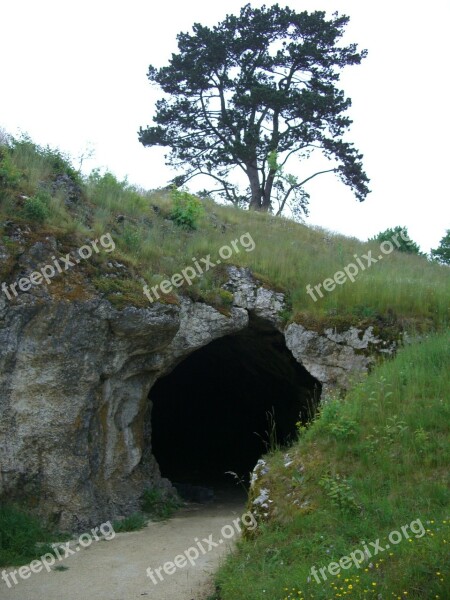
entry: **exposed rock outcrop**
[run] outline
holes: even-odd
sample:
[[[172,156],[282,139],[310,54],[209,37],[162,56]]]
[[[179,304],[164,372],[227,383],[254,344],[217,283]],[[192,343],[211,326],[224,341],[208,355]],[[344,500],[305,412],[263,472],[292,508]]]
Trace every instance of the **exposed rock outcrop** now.
[[[178,304],[156,304],[143,308],[128,307],[120,310],[98,297],[70,301],[24,294],[13,304],[0,297],[0,497],[22,499],[63,527],[79,529],[136,509],[144,486],[171,486],[162,478],[149,442],[151,438],[148,395],[153,384],[191,353],[218,338],[245,330],[251,315],[284,333],[287,346],[297,361],[326,387],[346,387],[351,376],[365,371],[373,360],[371,354],[380,344],[371,331],[350,330],[339,334],[328,330],[323,336],[294,322],[284,330],[280,314],[284,307],[284,296],[256,282],[248,271],[231,267],[226,288],[234,293],[234,302],[227,316],[207,305],[184,298]]]

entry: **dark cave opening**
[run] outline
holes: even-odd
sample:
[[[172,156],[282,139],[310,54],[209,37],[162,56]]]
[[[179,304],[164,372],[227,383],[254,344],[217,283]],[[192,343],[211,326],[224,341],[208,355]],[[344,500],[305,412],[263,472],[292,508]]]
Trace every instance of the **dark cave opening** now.
[[[283,335],[268,323],[260,319],[252,318],[247,329],[237,334],[217,339],[188,356],[167,375],[156,382],[149,395],[152,405],[152,449],[163,475],[172,481],[194,484],[218,484],[232,479],[224,472],[231,471],[246,479],[259,458],[266,452],[270,438],[275,434],[277,443],[283,446],[295,438],[297,421],[309,421],[320,398],[321,384],[298,363],[286,347]]]

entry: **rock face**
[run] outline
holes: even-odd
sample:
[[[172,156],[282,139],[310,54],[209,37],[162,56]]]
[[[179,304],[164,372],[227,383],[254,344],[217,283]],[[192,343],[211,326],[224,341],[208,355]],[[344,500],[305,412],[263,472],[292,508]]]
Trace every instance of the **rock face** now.
[[[170,488],[172,484],[162,478],[152,453],[148,394],[156,380],[169,372],[188,355],[218,338],[242,331],[249,326],[249,314],[284,332],[279,314],[285,305],[283,295],[263,287],[245,270],[231,267],[226,288],[234,293],[234,303],[228,316],[209,306],[183,298],[179,305],[155,304],[145,308],[128,307],[120,311],[106,301],[97,297],[72,301],[38,298],[26,293],[13,304],[0,296],[0,498],[23,500],[61,527],[80,529],[137,509],[143,488],[155,486]],[[360,332],[354,329],[339,335],[328,330],[323,336],[295,323],[284,330],[286,344],[298,362],[327,388],[346,387],[351,375],[366,371],[373,359],[365,350],[378,344],[371,331]]]

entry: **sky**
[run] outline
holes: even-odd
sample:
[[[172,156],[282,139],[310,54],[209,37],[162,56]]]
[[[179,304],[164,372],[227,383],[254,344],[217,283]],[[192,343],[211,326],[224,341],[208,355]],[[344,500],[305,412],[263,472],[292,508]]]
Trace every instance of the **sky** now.
[[[238,14],[245,1],[229,0],[225,3],[173,0],[155,3],[150,0],[80,0],[74,2],[55,0],[15,0],[2,2],[0,37],[0,127],[14,135],[25,131],[39,144],[57,147],[73,156],[76,167],[80,156],[92,154],[83,164],[83,170],[101,167],[146,189],[153,189],[167,184],[175,173],[165,165],[163,148],[145,148],[138,142],[137,133],[140,126],[152,125],[155,103],[162,93],[150,86],[147,77],[148,66],[164,67],[177,49],[176,34],[190,30],[195,21],[212,27],[228,14]],[[450,225],[450,207],[448,185],[448,156],[444,148],[450,133],[448,82],[448,24],[450,20],[450,3],[446,0],[413,1],[309,0],[290,0],[288,6],[297,11],[325,10],[330,14],[337,11],[350,17],[344,41],[358,43],[360,49],[367,48],[369,55],[360,65],[349,67],[342,73],[340,85],[353,102],[349,114],[354,122],[348,137],[364,155],[363,161],[373,191],[362,204],[357,201],[350,190],[332,174],[319,176],[306,189],[311,194],[310,215],[305,222],[364,240],[389,227],[406,226],[410,236],[427,252],[436,247]],[[258,7],[265,3],[255,0],[251,5]],[[192,190],[201,188],[193,182]]]

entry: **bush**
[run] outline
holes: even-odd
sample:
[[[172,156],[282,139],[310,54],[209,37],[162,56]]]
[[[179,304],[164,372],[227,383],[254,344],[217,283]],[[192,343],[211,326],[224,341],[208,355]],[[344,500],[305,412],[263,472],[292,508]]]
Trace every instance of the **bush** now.
[[[171,194],[172,199],[174,203],[174,207],[171,213],[170,218],[175,221],[176,224],[184,229],[193,230],[197,229],[198,221],[204,214],[204,208],[201,201],[199,199],[185,191],[174,189]]]
[[[395,246],[398,251],[425,257],[426,255],[420,251],[419,245],[409,238],[407,227],[397,226],[394,228],[389,228],[384,231],[379,233],[374,237],[369,239],[368,241],[375,241],[380,243],[385,242],[392,242],[394,236],[396,236],[397,242]]]
[[[450,265],[450,229],[448,229],[443,237],[440,242],[439,246],[435,249],[431,249],[431,258],[442,264]]]
[[[0,148],[0,186],[6,188],[15,188],[19,184],[21,177],[21,172],[12,162],[10,154],[6,148]]]
[[[0,566],[25,564],[47,552],[51,552],[52,548],[48,543],[50,540],[50,533],[34,518],[15,507],[6,505],[0,506]]]
[[[24,203],[24,212],[26,217],[33,221],[43,223],[48,217],[50,212],[49,209],[50,196],[44,192],[39,192],[34,196],[26,199]]]

